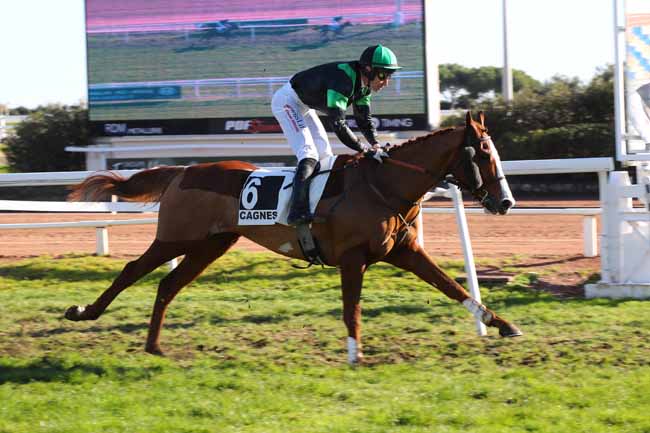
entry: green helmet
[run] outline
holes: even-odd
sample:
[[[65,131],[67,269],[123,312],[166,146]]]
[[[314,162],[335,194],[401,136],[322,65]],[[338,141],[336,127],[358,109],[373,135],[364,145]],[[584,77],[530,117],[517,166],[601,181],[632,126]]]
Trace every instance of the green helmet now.
[[[389,70],[397,70],[402,68],[398,64],[397,59],[393,51],[388,48],[381,45],[376,45],[368,47],[364,50],[360,58],[360,64],[370,66],[373,68],[379,68]]]

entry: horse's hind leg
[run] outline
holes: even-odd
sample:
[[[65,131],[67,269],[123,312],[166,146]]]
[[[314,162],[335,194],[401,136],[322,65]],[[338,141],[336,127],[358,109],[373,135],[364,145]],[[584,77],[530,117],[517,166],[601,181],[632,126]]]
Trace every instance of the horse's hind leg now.
[[[233,233],[222,233],[202,241],[195,241],[194,245],[186,253],[182,262],[160,282],[151,318],[145,351],[154,354],[162,354],[159,342],[160,334],[167,308],[170,303],[181,289],[193,280],[211,263],[233,246],[240,236]]]
[[[392,252],[383,260],[398,267],[412,272],[420,278],[433,285],[450,298],[462,303],[476,318],[482,321],[485,325],[498,328],[500,336],[507,337],[522,336],[521,331],[514,325],[505,320],[476,300],[459,284],[447,275],[428,255],[416,242],[412,241],[409,245],[397,249]]]
[[[184,245],[173,242],[162,242],[155,240],[141,257],[136,260],[127,263],[121,272],[108,289],[99,296],[94,303],[90,304],[85,307],[73,306],[66,311],[65,316],[67,319],[75,321],[86,320],[94,320],[100,317],[113,300],[125,289],[147,274],[155,269],[162,264],[179,256],[184,254]]]

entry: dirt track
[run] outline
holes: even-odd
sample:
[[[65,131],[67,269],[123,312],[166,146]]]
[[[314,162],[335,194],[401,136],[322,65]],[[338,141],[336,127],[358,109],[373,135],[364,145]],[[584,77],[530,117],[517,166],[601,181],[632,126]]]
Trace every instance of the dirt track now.
[[[468,215],[468,222],[475,257],[496,257],[515,254],[541,256],[577,256],[583,254],[582,216],[509,215],[504,217],[484,215]],[[95,230],[91,228],[60,229],[0,230],[0,258],[5,260],[44,254],[57,255],[68,253],[93,253],[95,249]],[[425,247],[432,256],[447,258],[463,258],[454,215],[424,214]],[[142,254],[154,238],[155,224],[109,227],[110,253],[119,256],[130,256]],[[122,214],[118,215],[100,214],[54,214],[0,213],[0,223],[73,221],[97,219],[119,219],[152,218],[154,214]],[[597,207],[597,201],[536,202],[526,201],[518,203],[518,207]],[[262,250],[250,241],[243,239],[235,247],[248,250]],[[448,206],[450,202],[435,202],[432,206]]]
[[[490,259],[498,271],[500,263],[505,260],[523,272],[531,271],[541,273],[535,287],[563,296],[580,296],[587,277],[600,271],[600,257],[588,258],[583,257],[583,216],[537,215],[511,215],[500,217],[480,214],[467,216],[475,259]],[[33,256],[75,253],[91,254],[95,252],[95,230],[91,228],[59,229],[22,229],[0,230],[0,262],[10,262]],[[440,215],[424,214],[425,249],[436,259],[462,259],[463,255],[454,215]],[[142,254],[154,239],[155,224],[109,227],[109,245],[112,257],[132,259]],[[46,222],[115,219],[153,218],[155,214],[123,214],[119,215],[97,214],[54,214],[0,213],[0,223]],[[597,201],[520,201],[517,207],[598,207]],[[241,239],[234,248],[252,251],[265,251],[260,247],[245,239]],[[449,206],[449,200],[427,204],[431,206]],[[493,272],[492,266],[483,269],[479,266],[479,272]]]

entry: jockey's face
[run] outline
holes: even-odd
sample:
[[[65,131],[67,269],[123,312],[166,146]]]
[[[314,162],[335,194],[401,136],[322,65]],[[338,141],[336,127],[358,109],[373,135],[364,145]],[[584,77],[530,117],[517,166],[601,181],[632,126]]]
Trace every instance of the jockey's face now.
[[[380,69],[375,72],[374,77],[369,83],[369,88],[370,86],[372,92],[377,92],[384,88],[388,83],[392,75],[392,71]],[[370,72],[370,68],[367,67],[367,71]]]

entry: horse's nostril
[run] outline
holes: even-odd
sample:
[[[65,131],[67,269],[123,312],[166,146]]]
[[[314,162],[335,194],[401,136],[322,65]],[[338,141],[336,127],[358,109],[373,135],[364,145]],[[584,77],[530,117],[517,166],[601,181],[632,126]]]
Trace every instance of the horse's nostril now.
[[[507,199],[503,199],[500,203],[499,213],[500,215],[504,215],[508,213],[510,208],[512,208],[514,204],[512,200]]]

